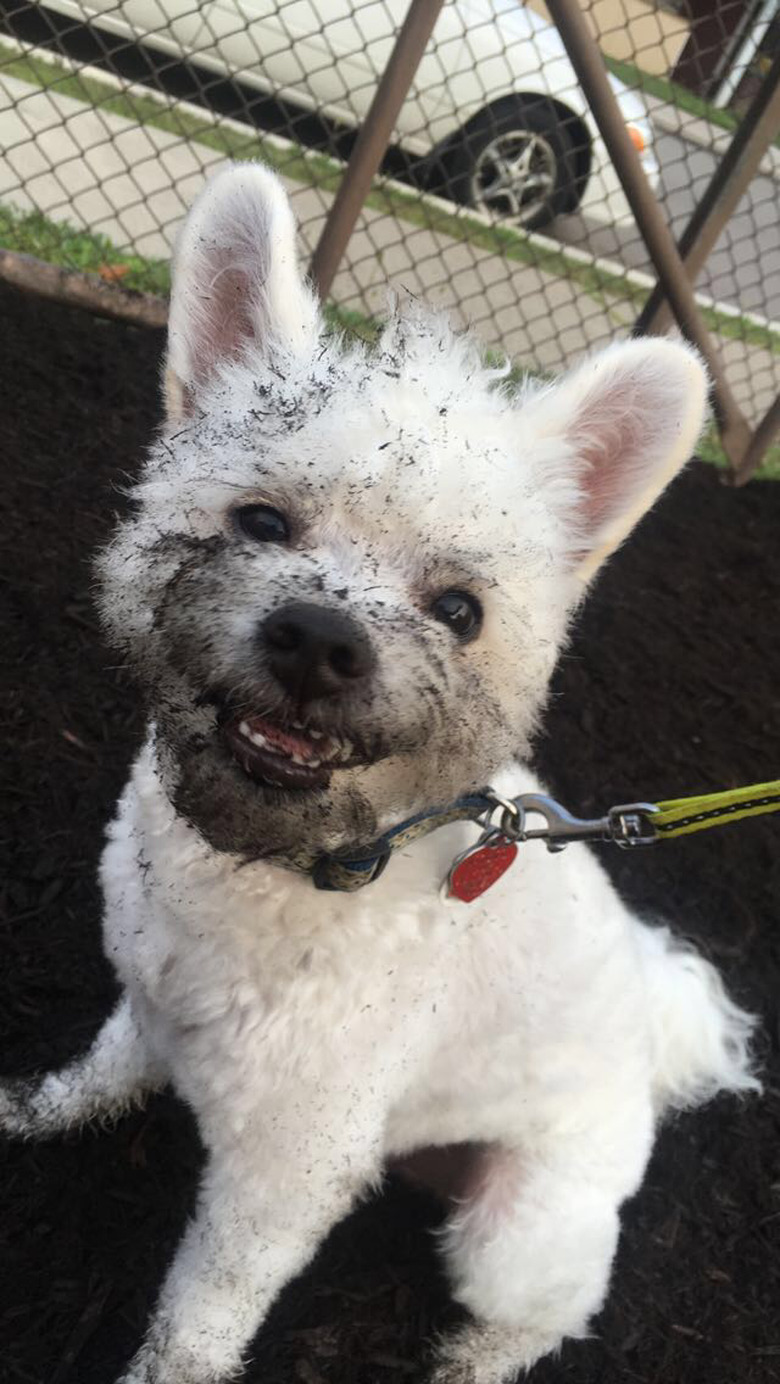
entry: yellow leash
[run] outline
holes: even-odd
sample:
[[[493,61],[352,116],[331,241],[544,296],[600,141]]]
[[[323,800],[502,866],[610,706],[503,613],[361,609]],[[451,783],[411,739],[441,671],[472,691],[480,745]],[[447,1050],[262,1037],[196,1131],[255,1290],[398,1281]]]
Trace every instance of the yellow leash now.
[[[685,835],[746,818],[780,811],[780,779],[737,789],[665,801],[654,805],[656,810],[649,819],[660,839]]]

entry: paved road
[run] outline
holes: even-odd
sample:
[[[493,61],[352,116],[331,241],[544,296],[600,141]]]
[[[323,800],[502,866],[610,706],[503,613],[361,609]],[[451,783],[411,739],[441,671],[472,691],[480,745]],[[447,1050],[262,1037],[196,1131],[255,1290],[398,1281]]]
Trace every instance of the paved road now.
[[[780,179],[759,175],[751,184],[698,279],[697,288],[718,301],[737,307],[743,312],[755,312],[772,321],[780,321]],[[661,195],[673,235],[678,239],[718,164],[718,154],[675,135],[658,131],[655,146],[662,173]],[[594,253],[612,258],[631,268],[650,269],[647,253],[635,227],[620,229],[587,225],[580,216],[561,218],[555,229],[564,243],[586,246]]]

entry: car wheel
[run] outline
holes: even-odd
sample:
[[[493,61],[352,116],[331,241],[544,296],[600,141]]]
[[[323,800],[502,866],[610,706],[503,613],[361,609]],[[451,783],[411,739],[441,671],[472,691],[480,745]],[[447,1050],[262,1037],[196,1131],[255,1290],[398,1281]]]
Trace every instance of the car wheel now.
[[[542,99],[518,96],[501,101],[481,112],[460,134],[449,155],[446,190],[453,199],[527,230],[537,229],[547,224],[559,213],[576,205],[582,192],[577,186],[575,157],[572,141],[556,108]]]

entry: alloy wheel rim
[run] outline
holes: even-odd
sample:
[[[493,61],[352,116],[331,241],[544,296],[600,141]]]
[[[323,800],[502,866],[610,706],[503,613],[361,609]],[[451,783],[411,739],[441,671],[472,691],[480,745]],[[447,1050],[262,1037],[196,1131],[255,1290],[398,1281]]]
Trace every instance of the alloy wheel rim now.
[[[526,225],[541,211],[547,209],[556,183],[557,161],[554,151],[546,138],[537,132],[515,129],[496,136],[481,152],[476,161],[471,179],[471,200],[473,205],[503,220],[510,220],[520,226]]]

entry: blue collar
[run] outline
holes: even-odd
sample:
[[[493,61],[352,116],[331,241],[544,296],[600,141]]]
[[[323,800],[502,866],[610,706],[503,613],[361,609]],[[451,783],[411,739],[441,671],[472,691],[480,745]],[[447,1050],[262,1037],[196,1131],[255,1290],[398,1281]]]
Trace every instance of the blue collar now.
[[[315,886],[318,890],[353,892],[375,881],[383,872],[393,852],[443,826],[462,820],[479,820],[496,805],[484,792],[462,796],[447,807],[438,807],[419,813],[395,826],[364,848],[348,850],[343,853],[321,855],[312,862],[310,856],[305,863],[294,859],[290,862],[294,868],[305,868],[311,875]]]

